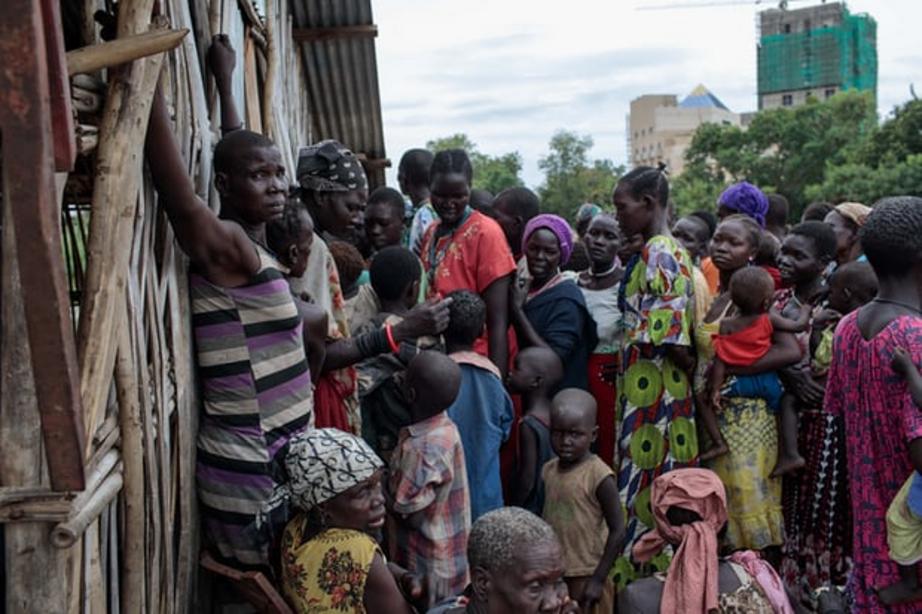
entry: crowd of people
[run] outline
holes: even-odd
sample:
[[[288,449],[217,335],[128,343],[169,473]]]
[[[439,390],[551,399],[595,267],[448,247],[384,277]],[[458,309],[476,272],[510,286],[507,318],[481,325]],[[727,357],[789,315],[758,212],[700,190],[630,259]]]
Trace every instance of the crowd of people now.
[[[473,167],[464,150],[410,150],[399,161],[399,190],[369,186],[359,158],[343,144],[328,140],[300,149],[293,186],[274,143],[243,128],[230,97],[221,95],[223,138],[214,151],[215,187],[222,201],[219,216],[198,199],[175,144],[163,98],[156,94],[146,141],[150,171],[177,240],[190,259],[193,326],[204,407],[198,437],[197,482],[207,549],[228,565],[265,572],[297,612],[671,612],[920,611],[922,600],[918,564],[922,554],[922,384],[922,198],[885,197],[873,205],[812,203],[794,225],[785,198],[741,181],[691,215],[676,217],[665,169],[639,166],[618,179],[609,204],[582,206],[572,222],[545,212],[533,191],[516,186],[494,195],[473,189]],[[207,58],[220,86],[234,70],[226,40],[217,39]]]

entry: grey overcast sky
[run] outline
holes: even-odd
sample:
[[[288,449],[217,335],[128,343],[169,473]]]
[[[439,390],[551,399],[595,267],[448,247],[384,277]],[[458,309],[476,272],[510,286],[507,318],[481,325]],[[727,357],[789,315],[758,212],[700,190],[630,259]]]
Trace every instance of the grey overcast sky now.
[[[377,54],[387,152],[395,165],[405,149],[423,146],[428,139],[466,132],[484,153],[495,154],[518,150],[524,159],[523,177],[529,186],[538,186],[543,178],[537,164],[553,132],[562,128],[593,136],[596,144],[590,155],[626,163],[625,125],[630,100],[643,94],[670,93],[683,97],[701,82],[737,113],[756,109],[756,33],[758,5],[750,4],[661,11],[636,10],[645,4],[662,4],[670,0],[381,0],[374,3],[374,18],[378,25]],[[922,94],[921,0],[853,0],[847,3],[853,13],[868,12],[878,21],[878,111],[883,116],[910,97],[910,82]],[[794,0],[792,8],[816,3]],[[396,171],[391,169],[388,182],[395,183]]]

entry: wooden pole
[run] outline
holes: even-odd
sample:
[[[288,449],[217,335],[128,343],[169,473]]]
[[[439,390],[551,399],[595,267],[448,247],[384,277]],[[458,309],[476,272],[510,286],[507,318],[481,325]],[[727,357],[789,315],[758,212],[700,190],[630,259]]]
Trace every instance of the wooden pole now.
[[[86,501],[86,505],[67,521],[59,524],[53,529],[51,537],[52,544],[57,548],[66,549],[74,545],[92,523],[96,523],[108,504],[112,501],[121,489],[123,484],[123,477],[121,472],[114,472],[108,476]],[[93,550],[99,550],[97,545]]]
[[[124,468],[124,481],[122,498],[124,509],[123,523],[124,537],[121,544],[123,554],[120,583],[122,608],[127,612],[146,612],[145,563],[145,523],[144,504],[145,482],[144,478],[142,422],[139,398],[140,391],[135,373],[136,357],[131,340],[127,322],[120,332],[116,370],[116,382]],[[123,317],[131,317],[126,312]]]
[[[276,130],[273,113],[276,106],[275,93],[279,60],[278,56],[277,25],[276,21],[277,15],[276,3],[280,0],[266,0],[266,19],[267,63],[266,76],[264,85],[262,111],[263,115],[263,133],[273,140],[276,136]]]
[[[136,61],[111,79],[100,131],[87,256],[86,282],[78,327],[78,353],[81,364],[81,395],[84,405],[84,427],[89,439],[104,414],[113,372],[120,327],[123,321],[119,311],[123,306],[141,174],[143,146],[151,104],[159,76],[163,55],[157,54]],[[127,15],[150,15],[152,0],[123,1],[120,9],[120,34],[123,29],[121,18]]]
[[[124,38],[85,47],[68,52],[66,56],[68,73],[72,75],[92,72],[100,69],[120,65],[144,57],[171,50],[178,46],[189,30],[184,28],[175,30],[154,30]]]

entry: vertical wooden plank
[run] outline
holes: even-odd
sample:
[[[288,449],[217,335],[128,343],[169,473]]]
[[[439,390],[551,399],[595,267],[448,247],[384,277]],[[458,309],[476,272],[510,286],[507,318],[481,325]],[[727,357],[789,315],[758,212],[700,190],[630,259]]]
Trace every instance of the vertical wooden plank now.
[[[7,222],[16,226],[16,241],[19,252],[30,256],[19,260],[23,300],[28,307],[25,312],[38,405],[42,418],[42,428],[53,489],[62,490],[80,490],[83,486],[83,434],[81,422],[76,356],[74,348],[59,224],[59,205],[54,200],[52,129],[48,103],[49,93],[45,47],[40,6],[28,0],[5,0],[0,6],[0,60],[5,68],[0,73],[0,128],[3,134],[3,195],[12,205]]]
[[[122,495],[124,509],[122,546],[124,550],[121,572],[121,603],[126,612],[141,613],[146,611],[145,596],[145,521],[144,498],[145,487],[142,430],[139,395],[140,391],[135,373],[136,357],[131,338],[133,333],[127,321],[120,334],[116,367],[116,382],[119,410],[119,425],[121,432],[121,450],[124,467],[124,481]],[[123,315],[126,319],[130,318],[132,311],[129,307]]]
[[[152,100],[164,54],[158,54],[134,62],[123,72],[111,79],[100,132],[89,241],[87,248],[87,273],[78,331],[78,351],[81,362],[81,394],[85,409],[84,426],[86,433],[93,433],[104,412],[114,367],[119,326],[122,322],[119,312],[123,303],[140,181],[144,139]],[[138,19],[149,19],[152,0],[122,1],[120,9],[120,34],[123,28],[124,11]],[[127,24],[123,29],[130,30],[138,24]]]
[[[255,45],[248,29],[245,35],[244,63],[246,124],[248,129],[252,131],[262,133],[263,127],[261,104],[261,100],[258,83],[255,50]]]
[[[2,259],[0,289],[0,382],[0,484],[7,486],[42,486],[43,453],[39,414],[28,339],[23,332],[26,327],[25,309],[21,292],[15,226],[8,222],[12,205],[8,199],[2,199]],[[67,578],[68,552],[53,547],[50,541],[52,525],[41,523],[19,523],[4,525],[5,545],[6,584],[0,593],[5,595],[6,612],[66,612],[69,592]]]

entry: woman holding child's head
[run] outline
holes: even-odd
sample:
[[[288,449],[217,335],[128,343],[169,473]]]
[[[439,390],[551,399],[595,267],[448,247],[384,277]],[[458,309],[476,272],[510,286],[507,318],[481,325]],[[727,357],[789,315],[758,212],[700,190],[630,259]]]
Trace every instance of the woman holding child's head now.
[[[455,149],[437,152],[430,170],[431,203],[440,219],[427,230],[423,243],[421,257],[429,281],[428,290],[430,296],[446,296],[456,290],[470,290],[481,295],[487,307],[487,322],[486,333],[475,346],[475,351],[489,357],[504,374],[508,365],[508,304],[509,288],[516,266],[504,234],[498,223],[470,206],[472,168],[469,158],[463,150]]]
[[[575,387],[586,389],[588,385],[588,357],[597,340],[595,326],[587,309],[585,299],[574,281],[560,273],[560,265],[567,263],[573,248],[573,232],[565,220],[553,214],[543,214],[535,217],[527,223],[523,236],[524,251],[531,277],[529,281],[522,280],[513,290],[511,300],[511,312],[520,347],[542,346],[552,349],[560,358],[564,365],[564,376],[560,388]]]
[[[887,509],[912,471],[920,469],[922,453],[922,412],[915,406],[901,378],[890,366],[895,350],[903,349],[917,366],[922,360],[922,329],[920,293],[922,278],[922,198],[904,196],[883,199],[876,204],[858,234],[865,254],[877,277],[879,288],[876,299],[844,317],[837,326],[826,390],[825,411],[844,420],[851,511],[853,524],[853,560],[849,588],[855,612],[918,612],[918,602],[899,605],[894,592],[889,590],[879,595],[878,590],[898,583],[901,579],[900,568],[891,560],[885,530]],[[909,575],[915,576],[917,570],[909,567]]]
[[[430,610],[429,614],[550,614],[576,614],[579,610],[578,604],[569,598],[564,580],[564,566],[560,543],[552,528],[537,515],[518,507],[505,507],[485,514],[473,524],[469,537],[467,554],[471,575],[471,585],[463,596]]]
[[[828,340],[833,334],[841,315],[830,316],[823,308],[828,289],[823,277],[838,253],[836,235],[828,223],[810,221],[794,226],[782,244],[779,268],[788,288],[777,293],[774,308],[787,318],[794,318],[806,310],[811,313],[808,330],[796,335],[804,358],[782,372],[786,388],[792,396],[798,418],[797,447],[806,462],[801,470],[785,476],[786,557],[782,567],[782,574],[805,604],[816,606],[818,588],[845,584],[851,559],[851,521],[847,488],[851,478],[845,470],[847,435],[841,418],[829,416],[823,399],[832,384],[827,382]],[[815,522],[802,522],[803,518],[821,519]]]
[[[641,579],[633,583],[620,593],[618,611],[623,614],[657,614],[661,612],[679,612],[691,614],[706,614],[710,612],[793,612],[783,585],[772,567],[752,551],[739,551],[728,557],[719,557],[719,535],[728,522],[728,503],[724,485],[716,474],[704,469],[679,469],[659,477],[653,482],[650,504],[655,529],[634,546],[635,557],[646,562],[669,545],[677,552],[664,576]]]
[[[623,274],[623,269],[617,255],[621,245],[621,232],[614,214],[600,213],[590,221],[583,239],[589,254],[592,267],[581,273],[578,281],[590,315],[595,323],[598,342],[589,358],[589,390],[595,398],[598,406],[598,454],[606,463],[613,464],[615,460],[615,409],[617,398],[613,377],[618,355],[622,348],[623,326],[618,294],[618,286]]]
[[[377,542],[385,521],[385,500],[382,490],[383,462],[362,439],[336,429],[316,429],[292,438],[285,459],[288,483],[276,491],[273,500],[289,502],[295,513],[285,529],[281,544],[282,592],[297,611],[414,612],[401,590],[406,591],[414,599],[420,599],[422,591],[419,579],[388,565]]]
[[[621,396],[618,450],[620,469],[621,498],[627,509],[626,554],[636,540],[653,527],[641,504],[649,493],[647,486],[656,475],[679,467],[696,465],[698,461],[698,448],[689,375],[695,366],[691,349],[694,308],[692,263],[689,253],[670,235],[667,212],[669,185],[663,169],[637,167],[619,180],[612,198],[624,236],[641,235],[646,245],[628,261],[620,287],[620,294],[625,334],[621,365]],[[617,563],[623,569],[630,568],[632,564],[627,555]]]
[[[770,477],[776,463],[778,434],[775,417],[764,399],[737,395],[721,397],[721,410],[717,415],[717,424],[729,450],[707,463],[727,485],[729,518],[726,540],[735,547],[760,550],[781,545],[783,540],[781,505],[781,479]],[[748,272],[759,250],[763,232],[757,222],[748,216],[738,214],[725,217],[716,228],[710,247],[711,258],[720,273],[720,291],[702,321],[695,330],[695,342],[698,353],[698,366],[695,378],[695,391],[700,407],[709,402],[707,395],[707,374],[716,354],[714,340],[724,320],[740,314],[740,309],[732,301],[732,291],[754,299],[753,305],[744,305],[757,312],[772,300],[773,284],[767,274],[736,277],[738,273]],[[754,365],[751,375],[769,372],[796,361],[801,355],[791,335],[784,335],[786,351],[769,350],[765,357]]]

